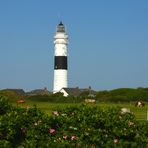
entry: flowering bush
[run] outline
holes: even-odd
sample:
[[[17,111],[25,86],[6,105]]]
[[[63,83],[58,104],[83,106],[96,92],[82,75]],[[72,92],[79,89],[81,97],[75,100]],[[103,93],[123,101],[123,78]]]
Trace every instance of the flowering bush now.
[[[148,122],[140,122],[136,121],[134,115],[131,113],[122,113],[120,108],[111,108],[107,110],[101,110],[94,106],[82,105],[78,107],[64,108],[66,109],[53,111],[53,115],[48,116],[40,111],[36,107],[27,109],[21,108],[9,107],[7,110],[7,100],[0,98],[0,103],[5,105],[6,111],[3,111],[0,118],[0,147],[81,147],[142,147],[146,147],[148,144]]]
[[[8,101],[6,97],[2,96],[0,96],[0,115],[2,115],[6,113],[12,109],[10,108],[12,108],[10,103]]]

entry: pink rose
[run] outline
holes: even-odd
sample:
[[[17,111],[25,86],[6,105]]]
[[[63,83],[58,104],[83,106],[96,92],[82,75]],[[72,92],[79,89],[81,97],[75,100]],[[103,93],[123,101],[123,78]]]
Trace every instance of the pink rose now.
[[[118,143],[118,139],[116,137],[114,140],[114,144],[117,144]]]
[[[64,139],[66,140],[68,137],[69,136],[64,135],[63,138]]]
[[[77,140],[77,137],[76,136],[72,136],[71,139],[72,140]]]
[[[134,122],[129,121],[128,124],[130,126],[134,125]]]
[[[49,133],[50,131],[50,135],[51,134],[55,132],[55,129],[50,129]]]
[[[53,113],[52,111],[53,115],[58,116],[59,116],[59,115],[58,111],[53,111]]]

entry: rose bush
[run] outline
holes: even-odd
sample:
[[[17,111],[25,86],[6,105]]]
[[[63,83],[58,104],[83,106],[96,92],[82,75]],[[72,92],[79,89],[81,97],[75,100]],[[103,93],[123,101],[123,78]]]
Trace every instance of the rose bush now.
[[[43,113],[34,106],[34,108],[17,108],[12,106],[7,102],[5,98],[0,97],[0,102],[2,109],[0,120],[0,147],[58,147],[120,147],[144,147],[148,146],[148,122],[140,122],[136,121],[134,115],[131,113],[122,113],[120,108],[111,108],[107,110],[101,110],[94,106],[82,105],[78,107],[65,108],[65,109],[53,111],[53,113],[50,117]]]

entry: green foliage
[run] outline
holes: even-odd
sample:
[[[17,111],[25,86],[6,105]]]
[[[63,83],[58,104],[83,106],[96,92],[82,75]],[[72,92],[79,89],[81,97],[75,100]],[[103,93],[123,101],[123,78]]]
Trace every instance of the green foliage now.
[[[27,100],[41,102],[49,102],[50,100],[49,95],[31,95],[33,96],[29,96],[25,99]]]
[[[94,99],[98,102],[113,102],[117,103],[124,102],[135,102],[140,100],[141,101],[148,102],[148,88],[136,88],[138,89],[130,88],[118,88],[120,89],[109,90],[111,91],[104,90],[106,91],[100,91],[96,92],[96,97],[95,95],[93,96],[89,95],[89,91],[84,91],[78,96],[72,96],[64,97],[62,93],[58,92],[59,93],[52,94],[46,95],[48,94],[40,95],[25,95],[23,96],[19,94],[14,91],[10,90],[4,90],[0,91],[0,95],[6,96],[11,102],[16,102],[16,100],[24,99],[32,101],[41,102],[60,103],[77,103],[84,102],[85,99]]]
[[[0,96],[0,115],[6,114],[5,113],[10,111],[11,110],[11,106],[9,102],[8,101],[7,97],[3,96]]]
[[[63,109],[53,111],[53,113],[50,117],[43,113],[34,106],[33,108],[16,108],[12,106],[3,98],[0,103],[7,107],[8,104],[8,108],[6,107],[6,111],[1,115],[0,120],[0,147],[58,147],[81,147],[140,147],[144,147],[148,146],[148,132],[147,130],[148,126],[148,122],[136,122],[135,117],[132,113],[122,113],[120,108],[112,108],[105,110],[99,109],[95,106],[82,105],[78,107],[76,106],[70,107]]]
[[[135,89],[129,88],[118,88],[120,89],[116,89],[109,91],[101,91],[97,92],[96,97],[96,98],[98,101],[109,102],[126,102],[135,101],[139,101],[139,100],[148,102],[148,89],[146,88],[139,88]]]
[[[108,110],[102,110],[98,109],[95,107],[89,107],[85,105],[84,105],[80,107],[68,108],[64,110],[60,111],[57,112],[60,114],[55,116],[55,120],[53,121],[54,125],[58,120],[58,125],[55,126],[56,131],[59,132],[63,130],[64,128],[63,135],[68,135],[70,130],[71,135],[75,135],[78,139],[78,142],[81,146],[81,144],[88,145],[94,145],[102,147],[113,146],[114,146],[114,142],[113,144],[114,139],[118,139],[118,146],[126,145],[126,146],[143,145],[146,141],[147,140],[144,141],[140,135],[144,135],[148,134],[148,131],[144,134],[140,131],[138,126],[139,124],[135,119],[134,115],[128,113],[122,114],[119,108],[111,108]]]
[[[6,96],[8,100],[12,102],[16,102],[16,100],[23,99],[24,96],[21,95],[12,90],[1,90],[0,93],[1,96]]]
[[[82,98],[72,96],[64,97],[62,93],[58,92],[60,93],[58,93],[47,95],[38,95],[28,96],[26,100],[34,101],[39,102],[43,102],[58,103],[79,103],[84,101],[84,99]]]
[[[23,144],[25,140],[31,139],[31,144],[33,140],[35,142],[41,138],[45,140],[46,140],[47,134],[50,127],[50,126],[48,123],[48,118],[35,107],[30,109],[18,108],[12,107],[11,111],[7,111],[0,119],[0,135],[1,145],[11,145],[11,147],[13,147],[18,146]],[[42,126],[37,126],[37,125],[41,125]],[[43,122],[42,123],[42,124],[39,123]]]

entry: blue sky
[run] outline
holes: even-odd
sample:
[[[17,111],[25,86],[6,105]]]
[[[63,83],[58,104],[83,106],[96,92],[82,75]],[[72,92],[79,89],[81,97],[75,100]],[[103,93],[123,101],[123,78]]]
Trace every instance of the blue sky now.
[[[27,91],[34,89],[46,87],[50,90],[52,90],[53,84],[53,64],[54,54],[53,37],[56,29],[56,25],[62,20],[66,27],[67,32],[69,36],[69,60],[69,69],[68,73],[69,81],[69,87],[74,87],[78,86],[83,88],[90,86],[95,90],[116,89],[114,88],[129,87],[133,88],[142,87],[148,87],[148,0],[75,0],[71,1],[49,0],[0,0],[0,68],[0,89],[9,88],[22,88]]]

